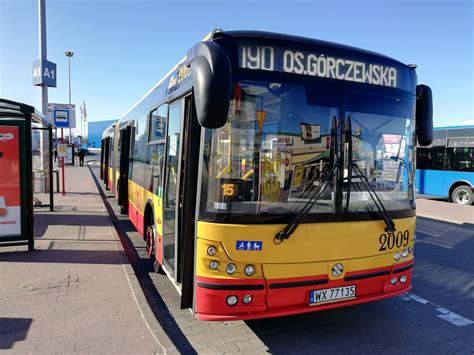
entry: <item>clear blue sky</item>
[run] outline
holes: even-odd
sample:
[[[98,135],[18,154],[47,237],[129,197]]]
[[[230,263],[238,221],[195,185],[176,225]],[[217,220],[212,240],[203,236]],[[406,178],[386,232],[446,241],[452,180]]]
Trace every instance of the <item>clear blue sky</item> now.
[[[139,1],[46,0],[47,14],[48,59],[58,65],[58,87],[49,89],[50,102],[67,102],[67,59],[64,55],[65,49],[76,52],[72,60],[72,100],[78,107],[83,100],[87,103],[89,121],[118,119],[162,77],[197,42],[213,29],[258,29],[299,35],[337,42],[380,52],[406,63],[416,63],[419,82],[430,85],[434,93],[435,125],[454,125],[474,118],[473,61],[473,0],[424,0],[402,1],[362,0],[348,1],[291,0],[279,1],[222,0],[212,1]],[[0,96],[40,107],[40,89],[31,85],[31,62],[39,57],[38,42],[38,0],[0,0]]]

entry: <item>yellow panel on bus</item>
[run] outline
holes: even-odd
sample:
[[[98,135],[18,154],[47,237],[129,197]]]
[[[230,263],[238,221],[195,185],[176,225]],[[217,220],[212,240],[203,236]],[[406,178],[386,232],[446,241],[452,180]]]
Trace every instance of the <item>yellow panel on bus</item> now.
[[[264,264],[265,278],[296,277],[321,274],[327,274],[326,263],[342,262],[347,267],[346,272],[378,268],[395,264],[394,253],[403,251],[414,244],[415,217],[394,220],[398,230],[392,235],[385,232],[385,224],[382,220],[349,222],[301,224],[290,238],[278,244],[274,242],[274,236],[286,226],[282,225],[248,225],[220,224],[198,221],[198,256],[197,275],[202,276],[209,276],[209,268],[199,263],[199,259],[205,257],[207,245],[220,245],[229,261],[240,263]],[[242,241],[255,242],[261,242],[261,250],[239,250],[238,243]],[[411,254],[397,262],[405,262],[413,258]],[[225,273],[219,276],[226,277]]]

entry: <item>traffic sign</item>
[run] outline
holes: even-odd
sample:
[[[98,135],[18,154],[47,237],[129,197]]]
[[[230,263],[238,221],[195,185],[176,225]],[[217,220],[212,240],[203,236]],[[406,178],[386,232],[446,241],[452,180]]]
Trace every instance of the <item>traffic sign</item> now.
[[[75,104],[68,104],[48,103],[48,117],[53,123],[55,127],[60,128],[76,128],[75,111]]]
[[[70,114],[69,110],[61,109],[54,109],[53,112],[53,118],[54,124],[56,127],[60,127],[65,128],[69,127],[69,118]]]

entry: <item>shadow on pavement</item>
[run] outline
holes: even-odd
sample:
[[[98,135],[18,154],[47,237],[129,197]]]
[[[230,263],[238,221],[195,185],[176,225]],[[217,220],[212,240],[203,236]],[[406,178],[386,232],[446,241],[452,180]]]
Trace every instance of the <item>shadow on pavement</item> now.
[[[31,325],[33,320],[30,318],[4,318],[0,317],[0,349],[11,349],[15,342],[21,341],[25,340],[29,329]]]
[[[49,226],[53,225],[76,226],[85,226],[92,227],[96,226],[101,227],[107,226],[109,223],[109,218],[107,215],[87,214],[77,214],[82,212],[80,211],[72,211],[69,213],[50,213],[41,215],[41,219],[45,221],[42,223]]]
[[[381,312],[385,310],[383,304],[366,306],[365,305],[336,309],[285,317],[272,318],[249,321],[245,322],[252,330],[265,344],[269,349],[271,353],[280,354],[292,353],[297,354],[322,353],[334,351],[339,348],[350,349],[350,345],[360,330],[369,333],[378,327],[384,325],[384,318],[377,315],[376,308],[381,308]],[[367,308],[372,308],[376,311],[371,314],[370,318],[367,317]],[[295,334],[305,334],[301,337],[295,337]]]
[[[91,227],[102,227],[110,224],[108,215],[103,215],[77,214],[73,211],[66,213],[62,213],[48,212],[44,214],[34,214],[34,233],[35,239],[43,237],[49,227],[54,226],[77,226],[82,229],[84,226]],[[81,239],[82,230],[80,230],[77,239]],[[91,241],[96,239],[90,239]]]
[[[0,261],[5,262],[14,262],[23,263],[27,262],[40,263],[56,263],[79,264],[104,264],[117,265],[122,264],[120,257],[114,247],[114,250],[85,250],[51,249],[44,250],[38,249],[31,251],[15,251],[0,253]],[[65,244],[62,240],[60,244]],[[80,241],[84,243],[88,241]]]
[[[197,353],[184,335],[165,304],[148,273],[149,273],[152,266],[149,260],[145,261],[141,259],[132,243],[124,231],[123,227],[128,226],[124,229],[130,230],[134,226],[127,220],[120,220],[115,213],[96,176],[91,167],[89,166],[90,171],[95,183],[109,214],[118,234],[128,259],[133,269],[148,303],[158,323],[180,353],[193,354]],[[149,267],[143,264],[148,261]]]
[[[90,195],[97,196],[98,194],[99,193],[91,192],[80,192],[68,191],[67,190],[66,195]]]

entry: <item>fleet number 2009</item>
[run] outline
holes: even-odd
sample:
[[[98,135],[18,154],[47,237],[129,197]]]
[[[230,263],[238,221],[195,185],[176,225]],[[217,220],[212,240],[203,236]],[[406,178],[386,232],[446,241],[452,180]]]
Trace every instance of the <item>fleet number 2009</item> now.
[[[388,249],[390,250],[394,248],[395,246],[399,248],[402,246],[407,246],[409,242],[409,232],[410,231],[407,230],[403,231],[399,231],[395,233],[385,233],[380,235],[379,239],[380,247],[379,251],[384,251]]]

